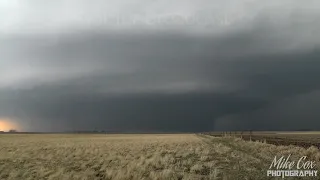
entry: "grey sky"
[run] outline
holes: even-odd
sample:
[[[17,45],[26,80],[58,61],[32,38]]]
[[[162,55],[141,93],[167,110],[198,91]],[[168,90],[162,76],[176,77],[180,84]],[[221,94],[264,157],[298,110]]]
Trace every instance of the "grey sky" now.
[[[320,65],[319,36],[320,2],[314,1],[273,0],[269,1],[252,0],[230,1],[193,0],[171,2],[167,1],[112,1],[60,0],[54,1],[26,0],[1,0],[0,8],[0,117],[8,118],[19,123],[25,131],[37,131],[88,130],[96,128],[121,131],[205,131],[227,129],[274,129],[286,130],[304,128],[319,129],[320,125],[316,120],[320,115],[315,109],[319,103],[319,87]]]

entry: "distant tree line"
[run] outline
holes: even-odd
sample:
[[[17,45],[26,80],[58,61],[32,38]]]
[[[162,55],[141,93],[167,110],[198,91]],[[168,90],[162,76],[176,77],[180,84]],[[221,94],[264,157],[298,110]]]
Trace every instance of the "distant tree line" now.
[[[18,131],[14,129],[10,129],[10,130],[6,132],[4,131],[0,131],[0,133],[17,133]]]

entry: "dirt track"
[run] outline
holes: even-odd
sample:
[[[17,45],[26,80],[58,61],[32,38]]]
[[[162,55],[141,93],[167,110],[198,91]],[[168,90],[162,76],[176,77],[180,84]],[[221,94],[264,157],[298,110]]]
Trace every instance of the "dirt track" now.
[[[313,146],[320,148],[320,134],[317,133],[313,134],[298,134],[300,133],[294,134],[295,133],[290,134],[282,133],[252,133],[252,135],[249,134],[251,133],[245,133],[241,134],[240,132],[232,132],[226,135],[228,136],[235,136],[243,139],[249,141],[256,141],[265,142],[269,144],[280,145],[287,145],[285,146],[292,145],[307,148]],[[220,137],[225,135],[224,133],[205,133],[208,135]]]

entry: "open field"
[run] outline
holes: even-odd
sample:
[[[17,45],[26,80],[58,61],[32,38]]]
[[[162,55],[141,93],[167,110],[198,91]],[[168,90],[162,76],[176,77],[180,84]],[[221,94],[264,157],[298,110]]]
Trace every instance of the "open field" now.
[[[316,147],[305,148],[294,146],[277,146],[260,142],[244,141],[239,138],[229,137],[216,137],[204,135],[182,134],[172,134],[132,135],[128,134],[124,135],[92,135],[88,134],[84,135],[58,134],[31,134],[27,135],[17,134],[2,134],[0,137],[0,179],[18,180],[27,179],[54,179],[58,180],[65,179],[86,179],[90,180],[115,179],[228,179],[232,180],[237,179],[276,179],[266,177],[266,172],[275,156],[284,156],[292,154],[292,159],[296,160],[304,155],[318,163],[320,159],[320,152]],[[318,169],[320,164],[316,164]]]
[[[280,132],[274,131],[276,132],[269,131],[271,132],[265,132],[261,131],[251,132],[251,133],[247,131],[248,132],[223,132],[205,133],[205,134],[217,137],[222,137],[226,135],[236,137],[242,138],[244,140],[260,141],[276,145],[293,145],[307,148],[313,146],[320,148],[320,132],[316,131],[310,131],[284,132]]]

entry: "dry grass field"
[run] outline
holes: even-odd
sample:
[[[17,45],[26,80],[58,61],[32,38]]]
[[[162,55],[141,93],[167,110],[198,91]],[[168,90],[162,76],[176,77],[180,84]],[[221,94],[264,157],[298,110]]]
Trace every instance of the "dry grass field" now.
[[[266,175],[266,171],[275,155],[280,156],[291,154],[293,160],[305,155],[319,163],[320,158],[320,153],[318,149],[313,147],[307,149],[294,146],[277,146],[260,142],[256,142],[244,141],[238,138],[230,137],[215,137],[203,135],[183,134],[125,135],[67,135],[58,134],[46,135],[1,134],[0,137],[0,179],[18,180],[31,179],[39,180],[44,179],[58,180],[69,179],[95,180],[110,179],[211,179],[228,179],[232,180],[239,179],[269,179]],[[316,164],[318,168],[320,164]]]
[[[230,136],[237,137],[245,140],[260,141],[265,142],[269,144],[280,145],[293,145],[302,147],[307,148],[313,146],[320,148],[320,132],[314,131],[291,131],[285,132],[269,131],[265,132],[261,131],[251,132],[239,132],[233,131],[235,132],[209,132],[204,134],[217,137],[222,137],[227,135]]]

